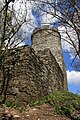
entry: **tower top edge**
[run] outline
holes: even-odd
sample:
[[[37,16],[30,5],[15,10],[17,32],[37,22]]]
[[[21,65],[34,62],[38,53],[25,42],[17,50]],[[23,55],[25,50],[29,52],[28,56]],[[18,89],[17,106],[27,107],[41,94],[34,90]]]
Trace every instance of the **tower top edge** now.
[[[35,34],[42,31],[46,31],[50,30],[54,32],[57,32],[59,35],[58,29],[54,27],[53,28],[49,28],[49,27],[45,25],[46,26],[44,26],[41,28],[36,28],[34,29],[32,34],[31,37],[35,36],[33,35]]]

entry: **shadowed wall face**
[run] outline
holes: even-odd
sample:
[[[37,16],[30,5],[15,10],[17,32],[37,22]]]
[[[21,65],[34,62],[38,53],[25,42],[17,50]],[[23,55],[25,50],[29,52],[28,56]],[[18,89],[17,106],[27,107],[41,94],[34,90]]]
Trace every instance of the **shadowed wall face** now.
[[[64,89],[67,90],[68,89],[67,84],[67,80],[66,69],[62,53],[61,40],[61,39],[60,35],[57,29],[53,28],[49,29],[43,28],[41,29],[35,29],[32,35],[32,47],[35,51],[36,53],[40,50],[44,50],[46,48],[50,49],[51,52],[60,66],[63,72],[64,76]]]
[[[23,102],[28,102],[33,99],[38,98],[42,96],[47,95],[47,94],[55,92],[55,91],[64,90],[64,81],[63,79],[64,77],[59,65],[58,64],[55,59],[50,50],[48,49],[42,50],[44,51],[39,51],[37,55],[36,55],[34,50],[31,47],[27,46],[22,46],[24,47],[20,47],[13,50],[9,50],[5,57],[6,58],[5,63],[5,72],[6,78],[4,90],[5,91],[7,80],[9,80],[7,92],[7,97],[9,97],[11,99],[17,100],[19,102],[23,104]],[[0,86],[2,83],[4,81],[0,81]],[[0,71],[0,74],[2,74],[2,71]],[[0,75],[1,79],[0,80],[3,78]],[[7,71],[8,69],[9,71],[9,72]],[[8,79],[9,78],[11,79]],[[1,86],[0,87],[1,89]]]

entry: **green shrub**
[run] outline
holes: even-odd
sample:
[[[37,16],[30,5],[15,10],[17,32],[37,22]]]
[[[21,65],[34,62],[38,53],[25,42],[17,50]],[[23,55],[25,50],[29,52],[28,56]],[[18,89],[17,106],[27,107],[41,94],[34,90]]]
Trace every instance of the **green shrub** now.
[[[80,105],[80,96],[76,95],[75,94],[64,91],[62,92],[61,90],[60,92],[56,92],[52,94],[45,96],[40,99],[38,99],[31,101],[29,105],[32,106],[40,105],[46,103],[50,105],[54,108],[54,113],[57,114],[63,115],[70,116],[74,113],[72,112],[75,112]],[[77,120],[79,120],[80,118],[77,118]]]
[[[73,113],[74,113],[78,110],[80,110],[80,96],[76,95],[75,94],[64,91],[58,91],[60,92],[56,92],[52,94],[50,94],[46,96],[42,97],[39,99],[32,100],[29,104],[30,107],[44,104],[45,103],[50,105],[54,108],[53,110],[54,114],[65,115],[71,117],[72,117]],[[6,100],[5,103],[6,106],[9,107],[13,107],[21,111],[22,112],[23,110],[18,101],[14,101],[16,102],[10,100]],[[1,100],[0,98],[0,104],[4,103],[3,102],[2,98]],[[78,117],[73,120],[80,120],[80,118]]]
[[[6,100],[5,103],[6,106],[9,107],[14,107],[15,106],[15,102],[14,102],[10,100]]]

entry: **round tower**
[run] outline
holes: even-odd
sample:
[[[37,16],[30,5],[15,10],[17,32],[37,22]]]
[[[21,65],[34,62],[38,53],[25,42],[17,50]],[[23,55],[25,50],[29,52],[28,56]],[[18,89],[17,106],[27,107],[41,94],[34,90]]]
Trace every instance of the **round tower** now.
[[[36,28],[33,32],[32,37],[32,47],[35,51],[36,53],[41,50],[42,51],[47,48],[49,48],[56,60],[60,66],[63,72],[64,76],[64,90],[68,90],[67,84],[67,80],[66,69],[62,53],[61,41],[61,37],[57,29],[55,28],[48,28],[44,27],[41,29]]]

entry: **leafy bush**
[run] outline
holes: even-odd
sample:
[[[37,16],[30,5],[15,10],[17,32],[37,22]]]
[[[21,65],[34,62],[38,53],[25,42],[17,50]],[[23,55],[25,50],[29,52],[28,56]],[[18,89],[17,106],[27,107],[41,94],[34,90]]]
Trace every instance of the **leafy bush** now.
[[[10,100],[6,100],[5,103],[6,106],[9,107],[14,107],[15,106],[15,102],[14,102]]]
[[[40,105],[44,103],[46,103],[52,106],[53,106],[54,110],[54,113],[57,114],[69,116],[71,117],[73,113],[74,112],[78,109],[80,109],[80,96],[79,96],[75,94],[64,91],[62,92],[61,90],[60,92],[56,92],[52,94],[45,96],[40,99],[38,99],[31,101],[29,105],[32,106]],[[76,118],[75,120],[80,120],[80,118]]]

